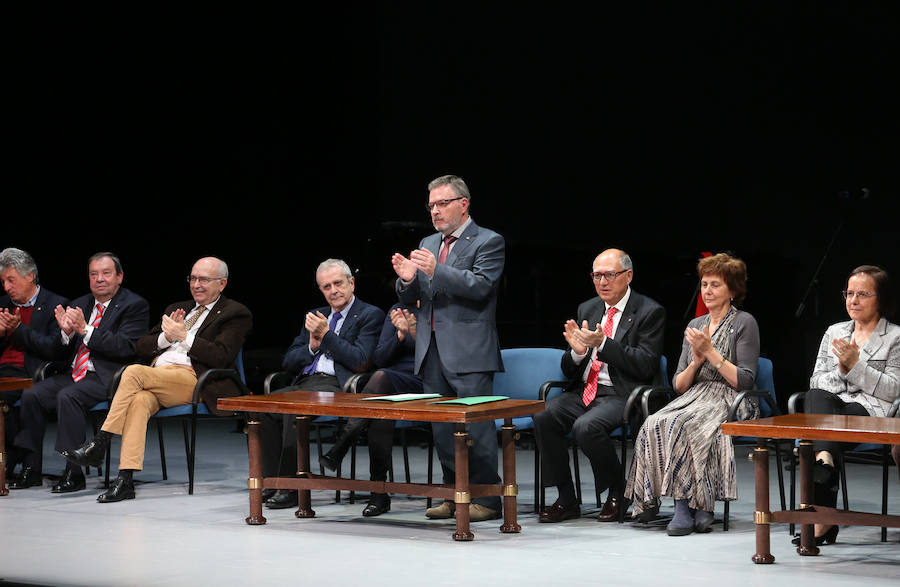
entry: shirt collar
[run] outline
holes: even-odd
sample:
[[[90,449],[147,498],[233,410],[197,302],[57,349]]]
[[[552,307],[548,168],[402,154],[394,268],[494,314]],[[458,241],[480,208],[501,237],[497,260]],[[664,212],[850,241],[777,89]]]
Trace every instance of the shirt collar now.
[[[16,302],[11,300],[15,306],[22,307],[30,307],[35,305],[38,296],[40,292],[40,287],[38,284],[35,294],[28,301],[23,304],[16,303]]]
[[[464,231],[465,231],[472,222],[472,218],[473,217],[469,216],[466,221],[453,232],[447,236],[452,236],[456,239],[459,239]],[[446,236],[442,236],[442,242],[445,237]]]
[[[619,313],[623,313],[628,301],[630,297],[631,290],[629,285],[626,292],[623,296],[614,306]],[[607,312],[608,312],[610,306],[607,304],[605,304]]]

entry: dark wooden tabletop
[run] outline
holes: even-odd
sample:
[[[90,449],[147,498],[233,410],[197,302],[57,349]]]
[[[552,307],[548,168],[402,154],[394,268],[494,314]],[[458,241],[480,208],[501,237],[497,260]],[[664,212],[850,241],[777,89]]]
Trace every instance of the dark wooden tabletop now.
[[[219,399],[217,405],[220,410],[240,412],[257,412],[320,416],[335,416],[418,421],[464,423],[526,416],[544,410],[544,402],[540,400],[528,400],[508,399],[470,406],[462,405],[440,405],[435,403],[449,398],[432,398],[398,402],[384,401],[363,401],[368,397],[379,397],[375,395],[302,391],[293,391],[270,395],[253,395]]]
[[[0,377],[0,391],[6,391],[30,388],[33,384],[32,378],[4,377]]]
[[[722,424],[722,432],[729,435],[812,440],[827,440],[849,442],[885,444],[900,444],[900,418],[831,415],[821,414],[789,414],[774,417],[736,422],[727,422]]]

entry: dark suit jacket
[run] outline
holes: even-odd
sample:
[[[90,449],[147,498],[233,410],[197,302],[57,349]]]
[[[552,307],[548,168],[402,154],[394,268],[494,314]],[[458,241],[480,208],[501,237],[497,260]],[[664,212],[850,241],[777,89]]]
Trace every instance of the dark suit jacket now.
[[[29,377],[33,377],[36,371],[43,362],[61,360],[66,357],[66,349],[60,345],[60,329],[55,317],[55,309],[57,305],[65,306],[69,303],[67,299],[54,293],[42,286],[36,300],[31,319],[28,325],[21,323],[11,335],[0,337],[0,354],[12,342],[24,348],[24,357],[25,369]],[[13,313],[16,307],[7,294],[0,298],[0,308],[5,308]]]
[[[381,309],[366,303],[356,297],[350,308],[350,314],[344,318],[339,334],[329,331],[323,338],[320,349],[334,361],[335,373],[341,388],[352,374],[366,371],[372,367],[374,351],[378,341],[385,315]],[[309,331],[304,327],[286,352],[283,362],[283,368],[298,375],[296,382],[305,367],[312,363],[315,355],[309,352]],[[311,310],[327,316],[331,313],[331,307],[326,306]]]
[[[237,356],[252,328],[252,315],[249,309],[240,303],[221,295],[209,314],[205,317],[197,333],[188,355],[198,378],[209,369],[219,369],[234,368]],[[205,385],[202,391],[202,399],[210,411],[217,415],[231,415],[217,409],[217,398],[222,397],[231,397],[246,394],[246,390],[230,379],[221,379]],[[137,341],[137,353],[143,360],[151,360],[167,349],[158,349],[158,338],[162,330],[161,320],[148,334]],[[163,312],[167,315],[181,308],[187,314],[196,306],[194,299],[170,304]]]
[[[121,286],[117,293],[110,301],[99,324],[94,330],[87,345],[95,371],[103,385],[109,385],[118,369],[135,358],[135,341],[147,332],[149,317],[149,304],[145,299]],[[87,321],[89,320],[96,300],[92,294],[87,294],[74,300],[69,306],[81,308]],[[82,336],[73,336],[68,343],[69,361],[73,360],[82,340]]]
[[[437,265],[432,279],[419,270],[414,281],[407,285],[397,279],[397,292],[400,300],[413,308],[419,299],[420,307],[416,341],[416,372],[418,373],[434,332],[442,362],[447,369],[457,373],[480,372],[494,372],[503,370],[496,320],[497,291],[505,262],[505,243],[503,237],[497,233],[479,226],[472,221],[448,254],[445,264]],[[419,247],[430,251],[438,258],[441,242],[441,233],[435,233],[422,240]]]
[[[663,350],[663,340],[665,325],[665,309],[656,302],[632,289],[630,297],[621,317],[614,339],[607,339],[596,358],[607,364],[614,390],[619,397],[627,398],[636,386],[660,382],[660,361]],[[576,363],[568,350],[563,355],[561,366],[563,372],[569,379],[568,389],[581,393],[584,386],[583,375],[590,357],[590,353],[581,361]],[[578,324],[587,319],[589,325],[602,323],[606,309],[604,301],[598,296],[581,304],[578,309]]]

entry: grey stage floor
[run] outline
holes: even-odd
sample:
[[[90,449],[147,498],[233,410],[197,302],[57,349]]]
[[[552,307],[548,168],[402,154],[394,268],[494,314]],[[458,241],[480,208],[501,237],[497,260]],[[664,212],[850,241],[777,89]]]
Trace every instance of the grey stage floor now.
[[[229,421],[201,426],[195,494],[189,497],[180,429],[171,426],[167,438],[169,481],[161,478],[155,434],[148,442],[148,455],[135,500],[112,504],[96,503],[101,479],[89,477],[88,490],[68,495],[51,495],[49,477],[42,488],[12,491],[0,500],[0,582],[50,585],[250,585],[262,582],[338,585],[495,585],[510,581],[516,584],[775,585],[897,585],[900,574],[900,530],[890,529],[887,543],[881,543],[878,528],[848,527],[841,529],[837,544],[824,547],[819,557],[799,557],[791,546],[785,525],[772,525],[773,565],[755,565],[749,560],[754,551],[752,465],[739,447],[738,472],[741,499],[732,503],[732,528],[726,533],[717,522],[712,533],[675,538],[666,536],[663,527],[597,522],[592,484],[584,483],[584,517],[558,525],[539,524],[530,507],[534,489],[532,452],[522,448],[518,461],[520,534],[501,534],[495,521],[472,524],[476,539],[468,544],[452,542],[453,522],[425,520],[425,499],[394,496],[392,511],[376,519],[361,518],[362,503],[334,502],[334,492],[313,492],[316,519],[297,520],[291,510],[265,510],[268,524],[250,527],[243,522],[248,509],[246,440]],[[880,467],[868,465],[849,465],[851,509],[877,512],[880,507]],[[417,445],[410,449],[414,481],[425,481],[425,450]],[[45,473],[58,473],[64,463],[52,450],[52,428],[45,449]],[[900,512],[900,490],[894,468],[890,469],[890,512]],[[365,448],[359,454],[361,470],[367,470]],[[399,447],[395,448],[395,466],[402,471]]]

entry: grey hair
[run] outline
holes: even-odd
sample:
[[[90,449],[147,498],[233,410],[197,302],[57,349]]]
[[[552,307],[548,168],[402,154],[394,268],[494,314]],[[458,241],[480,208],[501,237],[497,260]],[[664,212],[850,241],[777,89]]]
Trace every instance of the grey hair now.
[[[320,263],[316,271],[316,278],[322,272],[334,267],[340,268],[348,279],[352,279],[353,275],[349,266],[344,260],[331,258]]]
[[[428,190],[429,192],[437,188],[447,185],[449,185],[454,193],[459,197],[468,199],[471,203],[471,199],[468,187],[461,177],[454,175],[443,175],[431,181],[428,185]]]
[[[90,266],[90,263],[103,258],[109,258],[113,261],[115,269],[117,275],[121,275],[123,271],[121,262],[117,255],[111,252],[98,252],[91,256],[88,261],[88,266]]]
[[[17,248],[9,247],[0,252],[0,273],[11,267],[23,276],[32,273],[34,277],[34,283],[38,285],[38,270],[35,262],[31,255],[25,251]]]
[[[622,270],[633,270],[633,263],[631,258],[626,252],[622,251],[619,260]]]

